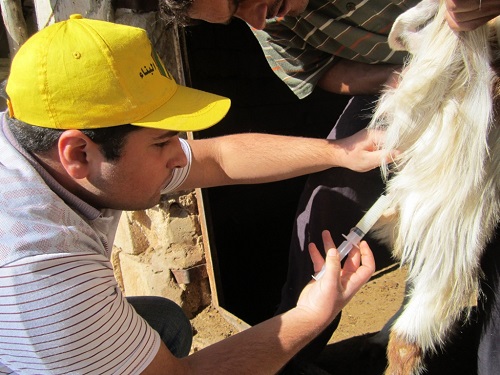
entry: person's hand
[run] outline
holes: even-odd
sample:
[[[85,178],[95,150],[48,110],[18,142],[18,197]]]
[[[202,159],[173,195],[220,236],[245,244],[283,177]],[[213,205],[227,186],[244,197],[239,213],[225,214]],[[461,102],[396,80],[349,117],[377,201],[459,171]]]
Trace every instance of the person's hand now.
[[[364,129],[351,136],[333,141],[333,142],[344,151],[339,155],[339,165],[357,172],[365,172],[373,169],[379,166],[383,160],[388,163],[392,162],[399,153],[396,149],[390,152],[379,147],[383,144],[384,132],[380,130],[368,130]]]
[[[473,30],[483,25],[500,14],[500,1],[496,0],[446,0],[446,6],[447,10],[446,15],[446,19],[451,29],[455,31],[468,31]]]
[[[329,231],[323,231],[322,234],[324,248],[327,255],[324,260],[315,244],[310,244],[309,249],[310,255],[314,265],[314,271],[319,272],[325,263],[327,267],[322,277],[317,281],[313,279],[303,290],[300,296],[297,304],[297,308],[305,311],[311,318],[328,325],[334,318],[345,306],[359,290],[370,278],[375,270],[375,261],[372,253],[367,243],[363,241],[359,244],[359,249],[354,247],[348,255],[342,269],[339,254],[330,235]]]

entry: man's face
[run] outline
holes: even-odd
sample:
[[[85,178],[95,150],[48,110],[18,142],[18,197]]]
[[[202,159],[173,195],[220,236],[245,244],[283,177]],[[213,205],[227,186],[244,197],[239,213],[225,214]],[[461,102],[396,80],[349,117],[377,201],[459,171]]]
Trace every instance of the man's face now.
[[[297,16],[302,13],[307,5],[309,0],[194,0],[192,5],[188,13],[190,18],[202,20],[212,23],[219,23],[226,24],[234,17],[242,19],[256,29],[263,29],[265,26],[266,19],[288,16]]]
[[[161,192],[171,179],[174,169],[185,166],[187,161],[176,132],[145,128],[128,134],[119,159],[112,161],[102,160],[88,178],[88,182],[93,186],[93,190],[97,197],[98,205],[102,208],[111,208],[123,210],[140,210],[150,208],[159,203]]]

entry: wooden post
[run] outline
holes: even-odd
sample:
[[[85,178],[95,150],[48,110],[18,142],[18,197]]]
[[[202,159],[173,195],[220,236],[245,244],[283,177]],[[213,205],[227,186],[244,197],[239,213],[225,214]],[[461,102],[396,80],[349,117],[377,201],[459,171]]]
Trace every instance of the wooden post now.
[[[68,19],[71,14],[78,13],[87,18],[98,19],[108,21],[114,21],[113,10],[111,0],[76,0],[68,1],[38,0],[34,0],[38,29],[42,29],[50,24]]]
[[[6,29],[8,40],[10,55],[10,59],[12,59],[20,47],[28,38],[28,31],[25,19],[24,18],[22,9],[21,0],[0,0],[0,5],[4,24]]]

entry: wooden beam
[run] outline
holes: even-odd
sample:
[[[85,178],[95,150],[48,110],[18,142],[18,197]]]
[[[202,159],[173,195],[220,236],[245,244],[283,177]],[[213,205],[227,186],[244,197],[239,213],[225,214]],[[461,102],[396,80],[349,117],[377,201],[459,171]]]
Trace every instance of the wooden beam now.
[[[9,47],[10,57],[12,59],[20,47],[28,38],[28,29],[23,14],[21,0],[0,0],[0,4],[3,20],[6,30]]]

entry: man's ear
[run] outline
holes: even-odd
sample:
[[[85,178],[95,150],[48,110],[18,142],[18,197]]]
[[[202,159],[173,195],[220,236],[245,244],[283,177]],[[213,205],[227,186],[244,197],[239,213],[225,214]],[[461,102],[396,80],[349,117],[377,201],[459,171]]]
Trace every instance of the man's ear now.
[[[90,174],[91,162],[94,157],[93,153],[98,152],[100,153],[98,145],[96,144],[88,137],[79,130],[71,129],[63,132],[59,137],[58,146],[59,157],[62,164],[68,174],[75,179],[81,179],[85,178]]]

